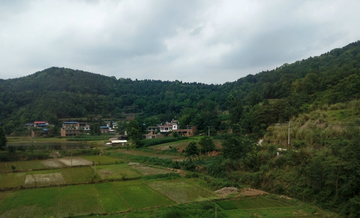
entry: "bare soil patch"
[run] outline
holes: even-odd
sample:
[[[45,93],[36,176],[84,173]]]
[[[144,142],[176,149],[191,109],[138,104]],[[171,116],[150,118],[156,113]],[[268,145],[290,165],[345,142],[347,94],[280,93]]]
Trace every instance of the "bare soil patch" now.
[[[91,161],[78,157],[68,157],[64,158],[60,158],[56,160],[58,160],[63,164],[67,166],[87,166],[85,165],[91,166],[93,163]]]
[[[55,185],[65,184],[65,181],[61,173],[50,173],[46,174],[39,174],[27,175],[25,181],[25,187],[41,187]]]
[[[48,168],[60,168],[65,166],[67,165],[65,165],[59,161],[57,160],[59,159],[52,159],[54,160],[48,159],[50,160],[45,160],[41,161],[43,165],[44,165]]]
[[[237,193],[239,192],[237,188],[233,187],[225,187],[221,189],[215,191],[215,193],[221,195],[219,196],[225,197],[230,194]]]
[[[256,196],[261,195],[268,194],[267,192],[260,190],[248,188],[244,188],[240,193],[240,195],[249,196]]]
[[[115,174],[110,171],[105,169],[103,170],[102,171],[101,169],[100,174],[109,175],[113,175]]]

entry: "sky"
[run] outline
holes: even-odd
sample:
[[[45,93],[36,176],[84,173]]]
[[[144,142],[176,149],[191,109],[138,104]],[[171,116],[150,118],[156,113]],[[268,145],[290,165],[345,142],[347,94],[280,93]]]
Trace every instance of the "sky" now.
[[[320,55],[335,48],[340,48],[360,39],[360,0],[230,0],[226,1],[200,0],[82,0],[0,0],[0,79],[6,79],[26,76],[53,66],[76,69],[118,78],[145,79],[221,84],[234,81],[249,74],[256,74],[262,71],[271,70],[284,64]]]

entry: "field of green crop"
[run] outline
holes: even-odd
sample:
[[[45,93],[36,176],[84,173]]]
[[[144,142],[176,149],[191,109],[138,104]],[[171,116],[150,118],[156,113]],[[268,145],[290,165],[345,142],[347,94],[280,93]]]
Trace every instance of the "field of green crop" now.
[[[8,173],[4,174],[0,174],[0,188],[14,188],[19,187],[24,184],[25,178],[26,173]]]
[[[151,207],[156,206],[165,206],[169,205],[174,204],[174,202],[147,186],[147,185],[139,183],[138,182],[133,184],[132,184],[130,180],[125,186],[123,182],[117,182],[113,183],[113,184],[115,188],[118,192],[125,200],[129,206],[130,208],[134,209]]]
[[[20,170],[39,169],[43,169],[47,167],[40,162],[42,161],[38,161],[34,160],[36,161],[26,161],[8,162],[1,162],[0,165],[0,173],[11,172],[13,171],[12,166],[15,167],[15,170]]]
[[[205,190],[204,188],[193,185],[189,183],[184,180],[166,180],[164,181],[159,181],[149,182],[146,184],[150,186],[150,187],[166,196],[172,200],[178,203],[185,203],[195,201],[199,201],[207,199],[213,199],[217,197],[214,194],[209,191]]]
[[[69,186],[60,188],[58,197],[59,201],[59,209],[58,207],[59,212],[58,216],[62,217],[66,216],[79,215],[93,213],[99,213],[104,211],[100,203],[95,185],[91,184],[92,185],[85,185]]]
[[[58,188],[42,188],[40,189],[33,189],[14,191],[8,195],[5,199],[0,205],[0,213],[2,217],[46,217],[55,216],[57,211],[56,209],[57,205]]]
[[[123,163],[125,164],[108,165],[104,165],[96,166],[97,173],[103,180],[110,179],[119,179],[134,178],[138,178],[142,176],[143,175],[139,173],[132,169],[132,167],[127,164]],[[94,168],[94,167],[95,166],[91,167]]]
[[[100,201],[101,204],[107,213],[110,212],[114,212],[125,211],[129,209],[129,208],[123,198],[118,194],[114,188],[112,183],[100,183],[102,184],[97,184],[95,185]]]
[[[123,163],[123,161],[122,160],[107,156],[80,156],[83,158],[90,161],[94,162],[98,165],[108,164],[112,164]]]
[[[61,173],[66,183],[69,184],[85,183],[95,181],[101,180],[101,179],[94,171],[91,167],[76,167],[72,168],[65,168],[61,169]]]

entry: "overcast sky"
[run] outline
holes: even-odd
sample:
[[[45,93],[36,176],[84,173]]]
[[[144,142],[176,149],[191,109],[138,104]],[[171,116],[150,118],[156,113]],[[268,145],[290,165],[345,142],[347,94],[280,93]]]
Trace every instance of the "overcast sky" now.
[[[0,0],[0,78],[5,79],[25,76],[53,66],[77,69],[120,78],[173,80],[219,84],[229,81],[234,81],[249,74],[255,74],[265,70],[270,70],[282,65],[322,54],[335,48],[339,48],[360,39],[360,0],[354,0],[236,0],[232,1],[158,0],[106,0],[102,1],[92,0],[16,0],[12,1]]]

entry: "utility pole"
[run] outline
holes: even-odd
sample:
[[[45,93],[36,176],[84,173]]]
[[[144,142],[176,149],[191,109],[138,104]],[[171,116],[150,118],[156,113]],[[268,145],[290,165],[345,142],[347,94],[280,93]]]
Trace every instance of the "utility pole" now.
[[[289,120],[288,133],[288,147],[290,147],[290,122]]]
[[[215,205],[215,218],[217,218],[217,207]]]
[[[208,135],[210,138],[210,130],[211,126],[207,126],[208,128]]]
[[[71,147],[71,168],[72,166],[72,145]]]

